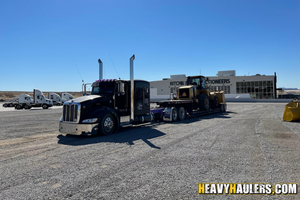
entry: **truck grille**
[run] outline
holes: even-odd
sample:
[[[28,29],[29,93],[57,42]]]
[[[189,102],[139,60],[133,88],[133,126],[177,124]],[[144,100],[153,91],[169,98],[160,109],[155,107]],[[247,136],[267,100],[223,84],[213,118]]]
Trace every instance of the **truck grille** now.
[[[72,103],[73,104],[68,103],[66,104],[64,104],[63,109],[63,121],[70,122],[78,122],[79,120],[80,108],[80,104],[76,104]]]

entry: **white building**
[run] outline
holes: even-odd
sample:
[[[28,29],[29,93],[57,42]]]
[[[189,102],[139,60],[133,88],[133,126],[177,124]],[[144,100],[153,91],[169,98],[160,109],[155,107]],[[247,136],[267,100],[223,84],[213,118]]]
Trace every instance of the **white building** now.
[[[276,81],[277,83],[276,73],[273,75],[262,75],[258,74],[250,76],[236,76],[235,70],[229,70],[227,71],[219,71],[216,76],[207,76],[206,75],[207,79],[206,83],[208,88],[212,91],[222,90],[226,94],[249,94],[251,98],[256,99],[271,99],[276,98]],[[181,86],[186,85],[186,80],[187,78],[185,74],[180,75],[171,75],[170,78],[165,78],[160,81],[154,81],[150,82],[151,93],[153,98],[161,99],[165,99],[170,96],[170,93],[177,93],[178,88]]]

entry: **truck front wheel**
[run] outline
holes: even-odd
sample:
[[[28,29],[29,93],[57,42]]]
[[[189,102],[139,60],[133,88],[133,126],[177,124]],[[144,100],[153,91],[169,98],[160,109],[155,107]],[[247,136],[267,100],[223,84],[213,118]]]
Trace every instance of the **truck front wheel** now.
[[[47,104],[43,104],[42,108],[45,109],[49,108],[48,107],[48,105]]]
[[[107,113],[102,119],[100,123],[99,124],[99,133],[105,135],[109,135],[113,133],[115,129],[115,120],[113,116],[111,115],[113,114]]]

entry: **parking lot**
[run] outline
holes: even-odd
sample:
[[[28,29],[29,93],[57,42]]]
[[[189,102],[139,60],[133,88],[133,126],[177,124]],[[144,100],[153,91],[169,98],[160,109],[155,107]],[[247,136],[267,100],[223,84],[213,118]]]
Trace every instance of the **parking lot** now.
[[[122,129],[114,135],[85,137],[62,135],[58,132],[59,119],[62,113],[62,107],[53,107],[46,110],[39,108],[28,110],[15,110],[11,108],[0,108],[0,172],[1,176],[0,187],[0,199],[140,199],[241,199],[241,195],[223,195],[211,196],[198,194],[198,183],[299,183],[300,177],[300,122],[283,122],[282,117],[285,103],[228,103],[227,112],[194,118],[175,123],[159,122]],[[298,195],[289,196],[247,195],[242,199],[299,199]]]

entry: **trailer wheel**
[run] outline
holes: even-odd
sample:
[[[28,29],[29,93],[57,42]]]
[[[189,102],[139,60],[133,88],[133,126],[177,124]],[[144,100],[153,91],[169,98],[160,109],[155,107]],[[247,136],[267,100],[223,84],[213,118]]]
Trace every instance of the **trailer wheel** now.
[[[9,107],[13,107],[14,106],[12,102],[11,104],[10,102]]]
[[[185,119],[186,117],[185,109],[182,107],[180,107],[178,111],[178,119],[181,121]]]
[[[42,107],[44,109],[48,109],[48,105],[47,104],[43,104]]]
[[[200,94],[198,98],[198,103],[200,110],[207,111],[208,111],[210,107],[209,104],[209,99],[207,95],[205,94]]]
[[[210,100],[210,104],[212,109],[215,109],[219,107],[219,103],[218,96],[216,95],[214,95],[214,99]]]
[[[176,108],[174,107],[172,107],[172,121],[177,121],[178,119],[178,112]]]
[[[105,135],[109,135],[113,133],[115,129],[115,120],[113,116],[111,115],[113,114],[107,113],[102,119],[100,123],[99,122],[99,127],[98,131],[100,131],[97,133]]]
[[[6,109],[7,105],[8,104],[3,104],[3,108],[4,106]]]

